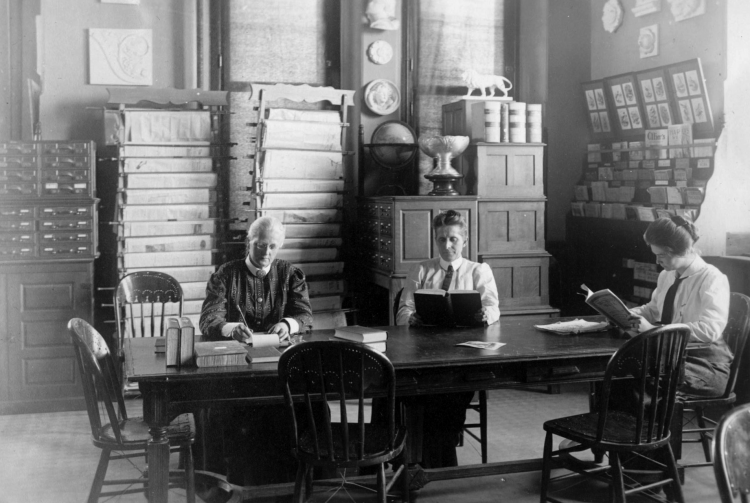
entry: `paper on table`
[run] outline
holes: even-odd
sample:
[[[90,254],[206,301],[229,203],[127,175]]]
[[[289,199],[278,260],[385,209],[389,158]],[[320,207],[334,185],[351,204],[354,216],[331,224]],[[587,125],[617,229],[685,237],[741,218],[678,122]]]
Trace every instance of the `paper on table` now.
[[[278,335],[274,333],[269,334],[267,333],[255,333],[251,334],[250,343],[254,348],[265,347],[279,347],[280,343]]]
[[[493,342],[473,341],[467,341],[467,342],[456,344],[456,346],[466,346],[475,348],[479,349],[492,350],[496,350],[507,344],[505,343]]]
[[[576,334],[581,333],[603,331],[608,327],[608,322],[594,322],[578,319],[569,321],[561,322],[545,325],[535,325],[535,328],[545,331],[562,334]]]

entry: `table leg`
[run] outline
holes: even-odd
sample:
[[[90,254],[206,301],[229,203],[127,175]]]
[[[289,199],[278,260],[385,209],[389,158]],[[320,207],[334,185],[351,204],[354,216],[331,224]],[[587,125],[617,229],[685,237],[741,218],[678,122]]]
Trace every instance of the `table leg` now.
[[[167,503],[168,499],[169,477],[169,465],[170,451],[167,433],[167,426],[169,426],[167,396],[167,391],[141,386],[144,406],[144,418],[150,426],[149,431],[152,437],[148,442],[148,491],[150,503]]]

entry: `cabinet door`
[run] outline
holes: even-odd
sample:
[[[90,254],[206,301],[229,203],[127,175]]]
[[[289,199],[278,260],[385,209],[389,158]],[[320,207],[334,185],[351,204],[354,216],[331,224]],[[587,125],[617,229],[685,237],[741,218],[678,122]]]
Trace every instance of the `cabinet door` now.
[[[488,264],[491,268],[497,284],[501,311],[505,308],[514,308],[538,306],[546,306],[549,302],[549,256],[545,254],[538,256],[532,256],[482,257],[481,261]]]
[[[480,145],[476,148],[475,171],[474,175],[477,186],[476,194],[482,197],[493,198],[513,198],[540,197],[544,195],[543,178],[543,146],[518,144],[508,145]]]
[[[91,273],[88,263],[37,267],[36,271],[45,267],[50,271],[7,275],[8,362],[10,389],[9,400],[22,410],[40,410],[33,403],[43,401],[48,402],[44,409],[66,408],[61,403],[83,395],[71,340],[66,327],[69,318],[78,317],[91,321]]]
[[[508,253],[544,249],[544,201],[502,201],[484,202],[480,201],[478,205],[479,219],[479,254],[489,254]]]

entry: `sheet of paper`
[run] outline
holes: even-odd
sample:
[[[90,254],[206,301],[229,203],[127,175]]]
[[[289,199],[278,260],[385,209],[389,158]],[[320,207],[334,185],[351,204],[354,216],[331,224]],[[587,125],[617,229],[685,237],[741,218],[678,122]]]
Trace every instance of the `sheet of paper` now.
[[[563,334],[572,334],[601,331],[606,330],[608,326],[608,322],[594,322],[578,319],[562,322],[545,325],[535,325],[535,328],[545,331]]]
[[[505,343],[494,342],[472,341],[467,341],[467,342],[456,344],[456,346],[465,346],[479,349],[490,350],[497,350],[507,344]]]

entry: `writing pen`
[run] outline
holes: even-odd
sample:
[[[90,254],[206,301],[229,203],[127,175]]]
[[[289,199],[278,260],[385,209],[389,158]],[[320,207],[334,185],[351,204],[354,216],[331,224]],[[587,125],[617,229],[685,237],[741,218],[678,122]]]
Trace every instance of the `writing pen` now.
[[[243,311],[240,307],[239,304],[235,304],[236,308],[237,308],[242,319],[242,321],[244,325],[251,333],[254,332],[250,328],[245,318]],[[244,342],[248,342],[247,340]]]

